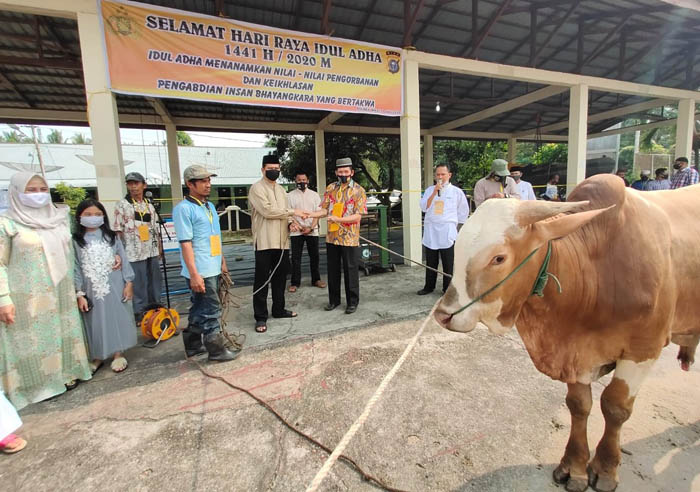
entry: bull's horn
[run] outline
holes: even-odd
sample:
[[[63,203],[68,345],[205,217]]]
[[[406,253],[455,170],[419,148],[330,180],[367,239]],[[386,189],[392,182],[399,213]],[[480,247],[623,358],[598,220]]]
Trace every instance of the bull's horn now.
[[[536,222],[549,218],[561,213],[580,211],[588,205],[589,201],[567,202],[537,201],[520,201],[515,215],[516,223],[521,227],[525,227]]]

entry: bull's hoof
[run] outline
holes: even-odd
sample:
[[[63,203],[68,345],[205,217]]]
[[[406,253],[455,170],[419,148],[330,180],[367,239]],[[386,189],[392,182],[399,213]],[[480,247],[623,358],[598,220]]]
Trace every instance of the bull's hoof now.
[[[555,468],[553,472],[553,478],[556,483],[561,484],[565,484],[565,489],[569,492],[584,492],[588,487],[588,482],[586,477],[572,477],[569,471],[561,464]]]
[[[568,470],[566,470],[561,464],[555,468],[553,472],[553,479],[555,483],[562,484],[566,483],[569,480],[570,474]]]
[[[618,484],[616,480],[599,474],[594,471],[590,466],[588,469],[588,482],[591,487],[597,492],[611,492],[615,491]]]
[[[581,492],[585,491],[588,487],[588,481],[586,477],[570,477],[566,484],[565,489],[569,492]]]

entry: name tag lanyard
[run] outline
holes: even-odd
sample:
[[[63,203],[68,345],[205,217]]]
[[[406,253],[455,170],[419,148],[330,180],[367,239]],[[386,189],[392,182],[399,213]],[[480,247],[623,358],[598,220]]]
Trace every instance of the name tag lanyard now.
[[[220,235],[214,234],[213,223],[213,213],[210,207],[206,205],[196,198],[190,195],[190,198],[193,200],[203,208],[205,209],[211,226],[210,244],[211,256],[221,256],[221,248]]]
[[[139,237],[142,242],[148,241],[150,238],[149,225],[143,224],[145,214],[136,208],[136,201],[132,198],[131,200],[134,211],[139,214],[141,225],[137,226]]]

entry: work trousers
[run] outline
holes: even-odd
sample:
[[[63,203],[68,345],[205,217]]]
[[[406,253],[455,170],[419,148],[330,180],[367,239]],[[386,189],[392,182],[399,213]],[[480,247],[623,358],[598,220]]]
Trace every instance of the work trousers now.
[[[440,249],[432,249],[424,246],[425,249],[426,263],[431,268],[437,269],[440,257],[442,261],[442,271],[450,275],[453,275],[454,257],[454,243],[450,248]],[[436,272],[426,269],[425,284],[424,289],[432,291],[436,288],[437,274]],[[451,278],[443,275],[442,291],[445,292],[449,286]]]
[[[358,269],[360,248],[353,246],[341,246],[327,243],[328,290],[330,304],[339,305],[341,289],[340,283],[341,275],[341,262],[343,274],[347,306],[357,306],[359,302],[359,271]]]
[[[192,304],[189,313],[187,330],[192,333],[199,334],[206,336],[220,331],[221,306],[218,293],[220,279],[220,275],[204,278],[205,290],[204,294],[191,291],[191,300]]]
[[[319,237],[314,235],[302,235],[290,237],[291,247],[291,260],[292,266],[291,285],[298,287],[301,283],[301,261],[304,245],[305,243],[309,254],[312,285],[320,280],[319,263]]]
[[[270,280],[269,285],[272,291],[272,316],[281,316],[285,310],[285,300],[284,295],[285,291],[286,277],[289,270],[289,249],[268,249],[255,251],[255,263],[254,292],[260,290],[253,297],[254,316],[256,321],[266,321],[268,317],[267,301],[268,291],[268,285],[266,283],[279,261],[279,266]],[[280,255],[283,256],[280,263]]]
[[[161,275],[159,263],[159,257],[155,256],[144,260],[130,263],[135,275],[133,282],[133,309],[136,316],[142,316],[147,307],[152,305],[161,303]]]

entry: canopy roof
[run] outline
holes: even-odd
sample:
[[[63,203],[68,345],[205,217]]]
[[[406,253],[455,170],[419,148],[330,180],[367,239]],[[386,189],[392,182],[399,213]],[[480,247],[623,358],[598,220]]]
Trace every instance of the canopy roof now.
[[[700,39],[700,11],[676,5],[686,3],[655,0],[218,0],[147,0],[143,2],[265,25],[399,47],[410,46],[426,52],[543,69],[695,90],[700,86],[700,74],[693,71]],[[0,108],[85,112],[86,106],[77,23],[74,19],[47,17],[0,10]],[[531,84],[425,70],[420,70],[421,126],[429,129],[544,87]],[[197,118],[297,124],[316,124],[327,116],[327,112],[269,108],[165,99],[165,109],[174,118]],[[483,132],[512,133],[568,119],[568,90],[558,94],[502,114],[477,121],[456,129]],[[132,116],[124,126],[160,126],[154,105],[144,98],[117,95],[119,114]],[[594,114],[646,100],[640,97],[591,92],[589,114]],[[344,114],[335,124],[389,128],[398,128],[400,119],[358,114]],[[589,132],[594,133],[619,121],[619,116],[590,123]],[[45,122],[55,124],[61,120],[60,113],[48,113]],[[658,109],[644,109],[642,113],[655,112],[650,119],[663,118]],[[0,121],[22,121],[21,117],[3,115]],[[196,125],[200,130],[217,127],[205,123]],[[566,132],[565,127],[547,133]],[[439,100],[441,112],[434,110]]]

